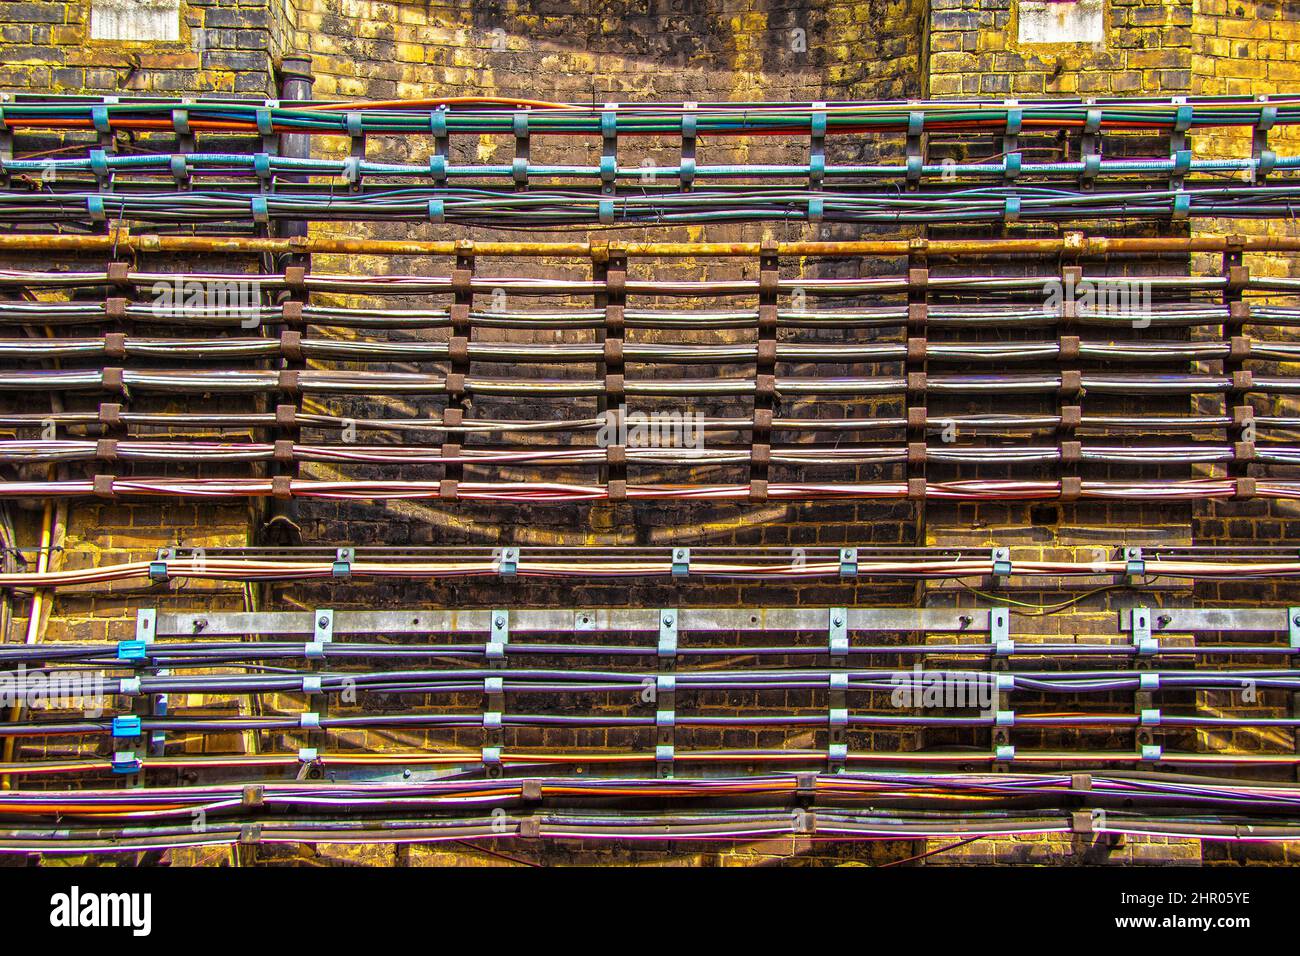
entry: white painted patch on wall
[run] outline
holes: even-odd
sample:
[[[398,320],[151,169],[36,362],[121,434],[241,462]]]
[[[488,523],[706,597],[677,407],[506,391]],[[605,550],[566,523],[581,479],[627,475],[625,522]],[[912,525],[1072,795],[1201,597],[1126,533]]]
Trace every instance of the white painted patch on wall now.
[[[1105,42],[1104,0],[1020,0],[1018,7],[1019,42],[1044,44],[1061,43],[1101,43]]]
[[[174,41],[179,39],[180,0],[91,0],[90,38],[98,40],[141,41]]]

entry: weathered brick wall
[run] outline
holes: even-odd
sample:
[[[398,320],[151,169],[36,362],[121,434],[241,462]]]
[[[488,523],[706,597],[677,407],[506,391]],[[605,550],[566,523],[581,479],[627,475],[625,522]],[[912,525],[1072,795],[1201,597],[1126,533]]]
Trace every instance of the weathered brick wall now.
[[[1104,4],[1105,39],[1099,44],[1022,41],[1018,0],[870,0],[866,2],[656,2],[635,10],[608,2],[402,3],[375,0],[257,0],[251,3],[181,3],[181,38],[174,42],[87,42],[88,3],[10,3],[0,10],[0,90],[274,93],[277,57],[295,51],[310,55],[317,97],[375,99],[474,95],[584,101],[797,99],[1257,92],[1286,88],[1298,54],[1285,46],[1297,26],[1286,5],[1115,1]],[[1097,546],[1289,539],[1300,526],[1291,515],[1254,504],[1154,508],[1126,504],[958,505],[927,509],[928,538],[916,539],[913,505],[888,503],[743,506],[569,506],[530,510],[392,502],[371,504],[304,504],[301,515],[305,542],[339,544],[759,544],[784,546],[888,543],[1036,547],[1044,557],[1089,558]],[[276,586],[253,596],[231,586],[201,586],[62,594],[55,603],[49,636],[113,641],[131,636],[134,609],[144,603],[161,607],[495,605],[502,601],[500,584],[444,586],[390,582],[373,586]],[[113,561],[146,557],[159,545],[231,546],[255,539],[259,518],[243,505],[75,503],[67,536],[68,561]],[[908,603],[916,597],[911,586],[638,583],[568,587],[521,584],[509,591],[513,605],[806,605]],[[789,840],[731,850],[687,847],[678,853],[563,847],[531,851],[551,862],[750,862],[803,848]],[[1095,847],[1044,839],[979,842],[935,860],[1031,862],[1098,859]],[[395,225],[313,225],[314,234],[493,238],[519,235]],[[444,261],[319,256],[319,271],[444,272]],[[925,844],[891,843],[804,852],[800,858],[824,862],[900,859],[928,849]],[[1197,862],[1196,844],[1135,841],[1105,857],[1111,862]],[[709,143],[713,158],[755,162],[802,160],[799,143]],[[491,861],[476,850],[322,852],[327,860]],[[1111,617],[1104,594],[1082,614],[1046,616],[1016,626],[1065,637]],[[811,235],[804,225],[671,230],[668,237],[719,240]],[[711,279],[753,273],[754,262],[683,262],[661,275]],[[581,264],[497,260],[482,267],[504,274],[583,273]],[[427,142],[374,139],[370,156],[399,160],[426,155]],[[510,147],[487,137],[455,144],[461,158],[501,159]],[[585,146],[557,140],[537,160],[586,157]],[[972,603],[970,593],[936,586],[923,599],[933,603]],[[26,511],[20,526],[25,541],[36,540],[39,511]],[[343,142],[319,137],[313,155],[342,156]],[[1292,261],[1268,258],[1257,266],[1290,274]],[[1239,601],[1239,591],[1206,590],[1202,596]],[[401,413],[423,415],[438,403],[415,402]],[[1295,595],[1272,588],[1268,600],[1287,604]],[[1236,851],[1205,855],[1205,862],[1237,860]],[[850,238],[857,230],[830,229],[826,238]],[[1115,264],[1115,270],[1188,266]],[[1019,596],[1046,604],[1055,596],[1030,592]],[[1021,266],[1050,274],[1059,262]],[[395,406],[377,400],[369,410],[381,415]],[[876,147],[835,146],[870,156]],[[166,260],[145,259],[146,266],[180,267]],[[398,745],[378,734],[367,745]]]
[[[929,94],[934,97],[983,96],[1174,94],[1189,91],[1192,53],[1192,3],[1188,0],[1111,0],[1103,5],[1104,41],[1040,42],[1021,30],[1020,0],[932,0]]]
[[[1194,0],[1192,92],[1201,95],[1265,96],[1295,92],[1300,76],[1300,4],[1246,0]],[[1207,544],[1238,545],[1255,541],[1290,542],[1300,537],[1300,509],[1292,502],[1260,502],[1236,505],[1210,504],[1197,511],[1197,540]],[[1275,221],[1197,222],[1198,231],[1249,235],[1297,235],[1295,219]],[[1251,129],[1213,130],[1197,140],[1207,152],[1238,156],[1251,154]],[[1243,261],[1252,274],[1275,277],[1300,275],[1300,260],[1295,255],[1260,253],[1246,256]],[[1292,396],[1257,396],[1253,403],[1258,415],[1297,415],[1300,405]],[[1292,128],[1270,130],[1267,146],[1280,155],[1293,155],[1300,146],[1300,135]],[[1263,600],[1257,589],[1230,585],[1206,584],[1197,592],[1208,597]],[[1207,274],[1219,273],[1221,266],[1216,257],[1198,257],[1194,267]],[[1253,330],[1254,335],[1286,336],[1288,329]],[[1276,365],[1257,363],[1253,366],[1265,373],[1276,373]],[[1270,588],[1270,594],[1282,600],[1289,589]]]
[[[180,94],[207,93],[274,95],[273,59],[284,51],[290,0],[182,0],[179,11],[179,37],[175,40],[95,40],[90,35],[91,3],[86,0],[33,0],[29,2],[6,2],[0,10],[0,53],[6,66],[0,72],[0,89],[63,93],[83,92]]]

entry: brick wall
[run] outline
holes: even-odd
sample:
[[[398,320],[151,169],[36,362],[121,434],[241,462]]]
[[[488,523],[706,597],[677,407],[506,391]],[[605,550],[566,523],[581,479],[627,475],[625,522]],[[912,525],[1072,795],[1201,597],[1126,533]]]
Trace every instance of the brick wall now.
[[[181,3],[179,41],[88,42],[88,3],[9,3],[0,12],[1,89],[39,91],[211,92],[274,95],[277,58],[294,50],[311,56],[316,96],[367,99],[468,95],[581,100],[705,100],[935,97],[1273,92],[1295,81],[1297,24],[1289,5],[1112,0],[1104,5],[1102,43],[1041,43],[1022,38],[1018,0],[965,0],[765,3],[718,0],[654,2],[635,11],[607,2],[399,3],[374,0],[256,0],[250,3]],[[1097,545],[1292,539],[1300,526],[1291,513],[1253,504],[1150,509],[1126,504],[931,506],[925,540],[917,539],[914,509],[909,504],[770,506],[578,506],[525,510],[393,502],[372,504],[303,504],[301,519],[305,542],[344,544],[761,544],[779,546],[886,543],[1037,547],[1045,558],[1089,556]],[[496,605],[502,600],[500,585],[433,586],[391,582],[375,586],[280,585],[255,595],[221,585],[62,594],[55,603],[50,638],[113,640],[130,637],[135,607],[297,607],[367,605]],[[255,539],[261,516],[242,506],[74,503],[67,538],[69,562],[148,557],[159,544],[236,545]],[[910,603],[912,587],[824,584],[809,587],[639,583],[575,588],[520,584],[509,593],[515,605],[746,605]],[[735,849],[681,848],[673,853],[560,846],[536,852],[549,862],[750,863],[791,857],[826,863],[899,860],[937,845],[894,843],[812,850],[787,840]],[[979,841],[933,862],[1198,862],[1200,850],[1189,842],[1135,841],[1109,853],[1065,839]],[[480,850],[320,850],[324,862],[489,862]],[[314,234],[494,238],[490,231],[353,224],[313,226]],[[319,256],[314,267],[323,271],[443,271],[445,262]],[[718,240],[810,236],[807,226],[669,230],[671,237]],[[790,161],[798,145],[737,142],[708,145],[718,160]],[[1039,618],[1042,634],[1066,635],[1108,614],[1108,595],[1098,595],[1077,615]],[[753,270],[754,262],[684,262],[670,275],[720,279]],[[427,148],[411,141],[375,139],[369,155],[401,161]],[[542,275],[561,267],[553,262],[491,262],[503,274]],[[462,158],[501,156],[502,142],[458,142]],[[924,601],[971,604],[975,598],[953,587],[934,587]],[[36,540],[39,510],[19,515],[24,541]],[[546,147],[557,160],[578,155],[579,145],[560,141]],[[1262,259],[1251,266],[1290,274],[1290,259]],[[315,155],[341,156],[340,141],[314,140]],[[1249,597],[1228,588],[1201,592],[1224,601]],[[181,268],[178,262],[144,257],[144,267]],[[1206,855],[1205,863],[1244,858],[1235,851]],[[825,238],[850,238],[860,230],[830,229]],[[1275,588],[1268,599],[1284,604],[1295,597]],[[425,414],[433,404],[416,402],[403,413]],[[1168,590],[1159,599],[1188,597]]]
[[[0,10],[0,51],[6,66],[0,73],[0,89],[64,93],[80,92],[181,94],[200,93],[272,95],[274,58],[284,52],[292,0],[184,0],[179,5],[179,35],[177,40],[144,39],[123,41],[90,39],[91,2],[84,0],[33,0],[29,2],[6,2]]]

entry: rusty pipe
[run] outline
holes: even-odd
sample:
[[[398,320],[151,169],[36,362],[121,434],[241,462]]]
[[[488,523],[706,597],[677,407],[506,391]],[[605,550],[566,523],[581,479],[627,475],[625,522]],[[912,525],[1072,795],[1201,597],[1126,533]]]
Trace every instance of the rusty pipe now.
[[[298,236],[281,238],[228,237],[137,234],[122,226],[104,235],[30,234],[0,234],[0,251],[127,253],[209,253],[295,255],[315,254],[599,258],[613,251],[631,257],[698,258],[753,257],[770,253],[770,246],[757,242],[720,243],[591,241],[587,242],[529,242],[414,240]],[[1173,254],[1241,252],[1300,252],[1300,237],[1221,235],[1217,236],[1119,238],[1068,233],[1057,238],[935,240],[923,238],[857,241],[791,241],[774,243],[777,256],[872,256],[1069,255],[1087,257],[1121,254]]]

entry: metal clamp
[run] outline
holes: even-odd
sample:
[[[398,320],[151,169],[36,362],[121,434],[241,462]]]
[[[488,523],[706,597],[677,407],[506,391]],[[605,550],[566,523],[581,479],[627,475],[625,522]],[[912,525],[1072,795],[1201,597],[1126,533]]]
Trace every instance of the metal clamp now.
[[[1013,569],[1009,547],[996,547],[991,549],[992,573],[993,577],[1002,583],[1012,574]]]
[[[1125,577],[1131,580],[1146,575],[1146,564],[1141,547],[1123,547],[1122,556],[1125,563]]]
[[[335,560],[332,565],[332,578],[349,578],[351,574],[351,566],[355,559],[355,548],[337,548]]]
[[[497,570],[499,576],[505,579],[512,579],[516,577],[517,573],[517,566],[519,554],[519,549],[512,547],[502,548]]]
[[[684,578],[689,576],[690,570],[690,548],[686,547],[675,547],[672,553],[672,576],[675,578]]]
[[[490,628],[485,648],[485,655],[490,666],[497,667],[504,667],[506,660],[506,649],[509,639],[509,613],[505,610],[492,610],[490,617]]]
[[[156,583],[165,583],[169,581],[168,560],[173,556],[170,548],[159,548],[156,554],[155,560],[149,563],[148,574],[150,580]]]
[[[1004,607],[991,608],[989,612],[990,630],[990,642],[993,647],[993,653],[995,657],[1009,657],[1015,653],[1015,645],[1009,634],[1009,609]]]
[[[1131,640],[1139,657],[1151,657],[1159,652],[1159,641],[1152,636],[1151,617],[1150,608],[1133,608],[1131,612]]]
[[[676,658],[678,651],[678,624],[679,616],[676,609],[662,609],[659,615],[659,635],[657,649],[657,655],[661,663],[667,660]]]
[[[855,547],[840,548],[840,564],[839,575],[841,579],[854,578],[858,575],[858,549]]]
[[[847,621],[848,615],[847,608],[838,607],[829,609],[829,651],[831,666],[836,667],[846,666],[849,648],[849,641]]]
[[[141,608],[137,610],[135,640],[147,644],[152,643],[155,637],[156,631],[157,610],[153,608]]]

